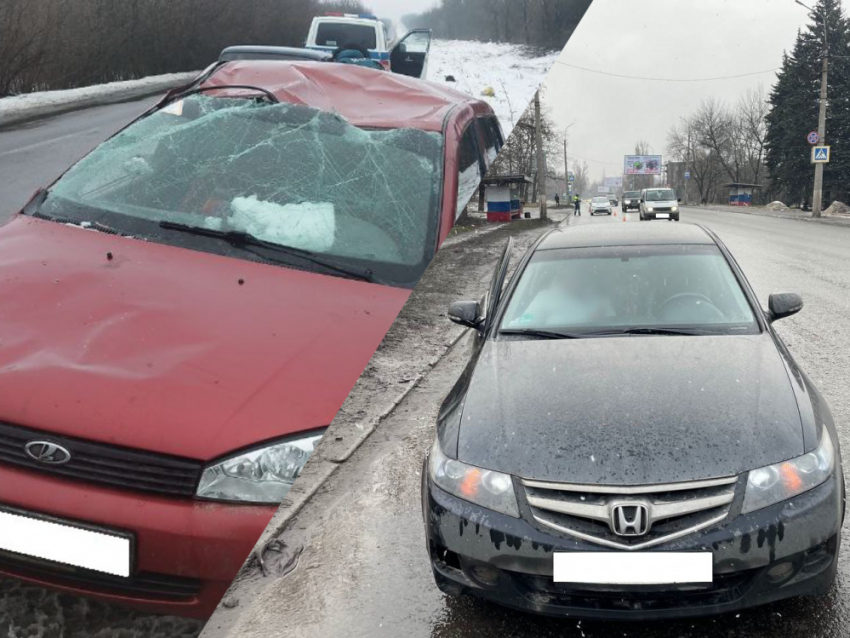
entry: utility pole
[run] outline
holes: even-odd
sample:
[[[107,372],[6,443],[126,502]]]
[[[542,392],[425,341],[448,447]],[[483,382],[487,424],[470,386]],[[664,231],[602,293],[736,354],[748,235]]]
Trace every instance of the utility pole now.
[[[567,131],[576,123],[574,122],[564,128],[564,159],[565,181],[565,198],[568,198],[571,194],[570,190],[569,173],[568,163],[567,144],[568,144],[567,139],[568,135]]]
[[[825,145],[826,141],[825,137],[826,119],[828,75],[828,46],[826,17],[821,11],[817,11],[797,0],[794,1],[821,19],[823,31],[822,68],[820,94],[820,101],[818,125],[819,145]],[[822,217],[823,197],[823,179],[824,163],[816,163],[815,168],[814,190],[812,201],[812,217],[817,218]]]
[[[546,173],[545,156],[543,148],[543,144],[541,124],[540,110],[539,89],[535,94],[534,102],[535,110],[535,122],[538,182],[538,198],[540,209],[540,218],[544,220],[548,219],[547,204],[546,177]]]

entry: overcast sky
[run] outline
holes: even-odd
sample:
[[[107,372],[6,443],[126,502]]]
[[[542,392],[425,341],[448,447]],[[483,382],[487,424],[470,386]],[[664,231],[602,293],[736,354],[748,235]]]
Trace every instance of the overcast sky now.
[[[420,13],[428,9],[437,4],[437,0],[365,0],[364,4],[372,10],[377,16],[389,18],[395,22],[397,27],[400,25],[400,20],[403,15],[414,13]]]
[[[619,78],[572,68],[568,64],[619,75],[684,79],[739,75],[779,68],[783,51],[791,49],[798,29],[808,22],[807,11],[790,0],[594,0],[546,80],[544,100],[561,130],[575,121],[569,132],[569,159],[587,159],[592,179],[622,174],[623,155],[633,153],[636,140],[647,139],[654,153],[665,155],[667,131],[678,118],[693,112],[704,98],[714,96],[732,103],[750,88],[762,84],[767,91],[776,79],[773,72],[735,79],[693,82],[671,82]],[[816,126],[816,122],[801,124],[801,135]],[[552,158],[551,165],[561,167],[564,160]]]

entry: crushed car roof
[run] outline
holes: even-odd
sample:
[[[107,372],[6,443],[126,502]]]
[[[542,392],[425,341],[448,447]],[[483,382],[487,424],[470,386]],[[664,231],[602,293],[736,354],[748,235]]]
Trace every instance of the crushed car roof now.
[[[714,240],[700,225],[676,222],[672,223],[663,222],[651,223],[631,223],[591,224],[556,230],[547,235],[538,246],[538,250],[566,248],[636,245],[703,244],[715,244]]]
[[[446,116],[456,105],[466,103],[487,105],[462,93],[437,84],[393,73],[354,66],[323,62],[277,61],[228,61],[201,84],[203,88],[228,85],[256,86],[272,93],[279,101],[310,106],[325,111],[335,111],[355,126],[382,128],[415,128],[431,131],[442,131]]]

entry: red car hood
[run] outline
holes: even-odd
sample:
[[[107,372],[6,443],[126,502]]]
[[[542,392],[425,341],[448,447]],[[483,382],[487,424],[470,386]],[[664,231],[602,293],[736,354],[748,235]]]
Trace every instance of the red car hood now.
[[[0,229],[0,421],[76,437],[204,460],[259,442],[329,424],[410,294],[406,290],[250,262],[116,236],[19,216]]]

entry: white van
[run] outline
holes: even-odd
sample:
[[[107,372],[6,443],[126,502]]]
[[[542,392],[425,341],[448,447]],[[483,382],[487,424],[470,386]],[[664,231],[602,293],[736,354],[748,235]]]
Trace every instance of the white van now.
[[[313,19],[305,45],[309,49],[333,53],[343,47],[352,47],[368,52],[370,57],[386,70],[423,79],[427,76],[427,61],[431,40],[431,31],[427,29],[414,29],[394,43],[392,27],[372,14],[358,14],[330,13]]]
[[[679,221],[679,200],[674,190],[669,188],[649,188],[641,191],[639,208],[640,220],[645,221],[657,219],[662,219]]]

